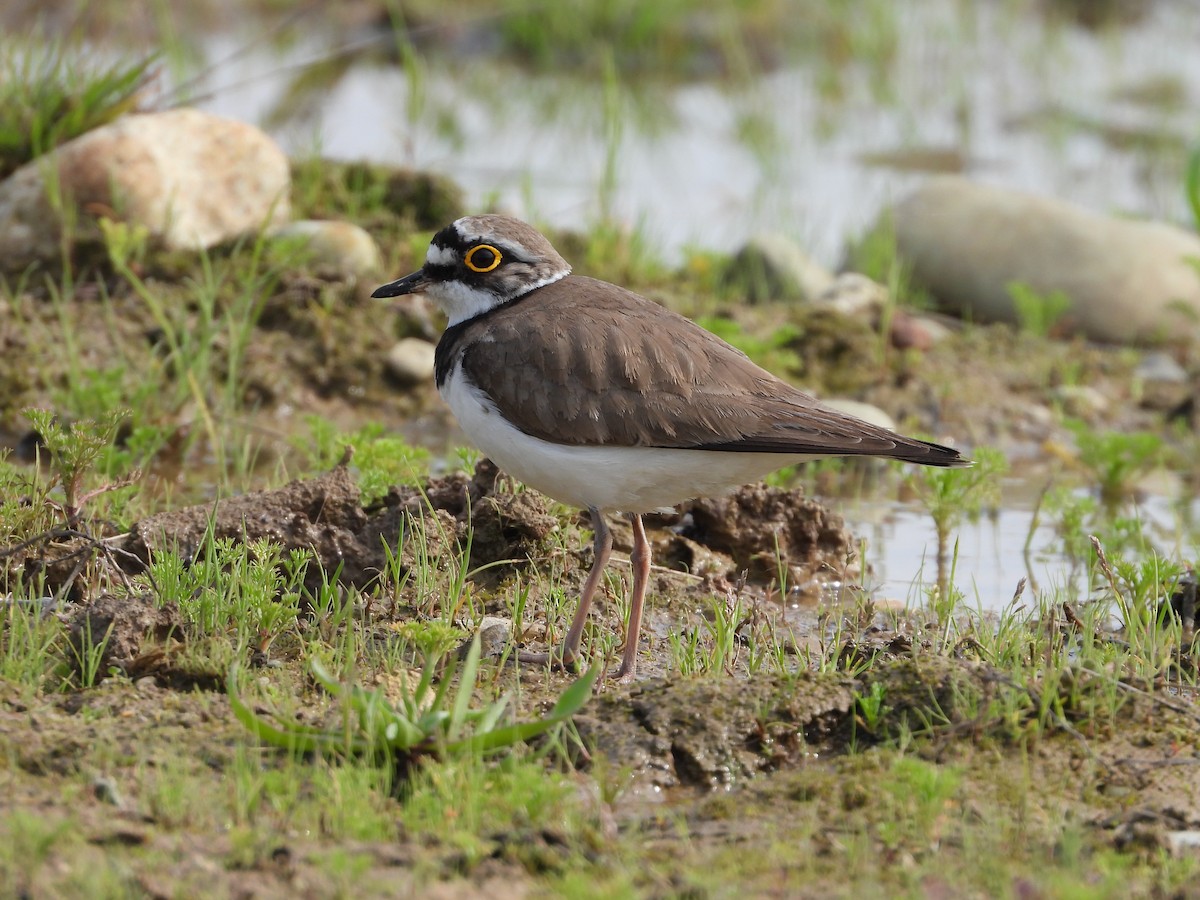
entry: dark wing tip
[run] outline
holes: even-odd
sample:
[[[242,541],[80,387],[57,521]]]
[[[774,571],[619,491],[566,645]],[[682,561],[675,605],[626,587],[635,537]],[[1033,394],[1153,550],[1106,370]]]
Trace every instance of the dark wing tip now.
[[[911,439],[906,439],[904,443],[897,446],[895,454],[888,454],[891,458],[929,466],[949,468],[962,468],[974,466],[974,461],[964,456],[956,449],[939,444]]]

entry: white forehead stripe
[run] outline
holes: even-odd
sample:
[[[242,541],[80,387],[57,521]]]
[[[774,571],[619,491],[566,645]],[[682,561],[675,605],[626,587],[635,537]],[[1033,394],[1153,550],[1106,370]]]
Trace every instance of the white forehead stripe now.
[[[433,266],[439,266],[450,265],[456,262],[457,256],[453,249],[440,247],[431,244],[428,249],[426,257],[426,264]]]
[[[453,223],[453,227],[463,241],[467,243],[471,243],[480,240],[485,237],[485,233],[469,226],[475,217],[465,217],[457,220]]]

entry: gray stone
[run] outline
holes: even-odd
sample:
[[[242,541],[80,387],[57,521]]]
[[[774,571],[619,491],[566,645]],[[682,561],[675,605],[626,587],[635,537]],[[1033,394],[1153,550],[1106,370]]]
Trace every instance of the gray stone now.
[[[725,272],[725,283],[735,290],[743,292],[748,302],[764,302],[770,300],[801,300],[812,299],[826,290],[833,281],[833,274],[809,258],[800,245],[791,239],[779,234],[761,234],[754,237],[738,251]]]
[[[18,272],[35,262],[58,260],[63,244],[64,221],[73,221],[71,240],[95,241],[100,235],[95,222],[103,217],[146,228],[149,237],[167,248],[199,250],[286,220],[289,210],[290,166],[286,155],[266,134],[253,126],[190,109],[127,116],[83,135],[22,167],[0,184],[0,271]]]
[[[274,232],[272,237],[286,241],[295,241],[303,246],[307,261],[319,268],[331,269],[339,274],[360,277],[377,275],[382,267],[380,250],[374,238],[363,228],[350,222],[331,220],[302,220],[286,224]]]
[[[1162,351],[1147,353],[1134,370],[1134,381],[1140,387],[1141,397],[1141,405],[1147,408],[1159,410],[1170,410],[1176,408],[1185,401],[1191,392],[1190,380],[1187,373],[1171,355]]]
[[[481,640],[481,654],[485,657],[494,657],[502,655],[511,644],[513,629],[513,622],[508,618],[493,616],[485,616],[480,622],[478,630]]]
[[[500,657],[510,647],[513,628],[512,620],[503,617],[493,616],[484,616],[480,622],[477,631],[480,638],[481,650],[481,658]],[[474,639],[474,634],[460,644],[456,652],[460,659],[465,658],[470,651]]]
[[[1097,214],[1060,201],[977,184],[962,178],[944,175],[930,180],[894,208],[893,216],[898,252],[912,267],[913,280],[928,287],[943,304],[976,321],[1018,322],[1009,286],[1020,281],[1041,295],[1061,290],[1072,301],[1057,330],[1115,344],[1185,338],[1197,334],[1200,321],[1200,272],[1190,260],[1200,260],[1200,237],[1163,223],[1129,220]]]
[[[1188,375],[1181,365],[1168,353],[1159,351],[1148,353],[1141,359],[1134,372],[1135,378],[1149,382],[1184,383],[1188,382]]]
[[[125,801],[114,779],[108,776],[102,775],[93,779],[92,786],[93,794],[98,801],[121,809],[125,806]]]
[[[433,380],[434,364],[435,348],[433,344],[419,338],[408,337],[401,340],[389,351],[386,360],[387,369],[396,380],[405,385],[414,385]]]

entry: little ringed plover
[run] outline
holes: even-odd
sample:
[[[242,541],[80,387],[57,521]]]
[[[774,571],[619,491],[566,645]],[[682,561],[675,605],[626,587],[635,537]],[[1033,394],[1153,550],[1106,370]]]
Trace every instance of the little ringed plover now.
[[[494,214],[460,218],[434,235],[421,270],[376,289],[376,299],[423,292],[445,311],[449,323],[435,351],[436,384],[467,436],[505,472],[557,500],[589,510],[594,528],[594,561],[560,653],[520,654],[521,660],[572,666],[578,658],[585,622],[613,544],[605,512],[627,513],[633,524],[633,585],[629,619],[618,679],[634,677],[639,633],[650,567],[650,549],[640,515],[760,479],[771,471],[801,461],[830,456],[874,456],[945,468],[971,464],[954,449],[906,437],[829,408],[753,363],[746,355],[688,319],[617,285],[571,274],[571,267],[540,232],[522,221]]]

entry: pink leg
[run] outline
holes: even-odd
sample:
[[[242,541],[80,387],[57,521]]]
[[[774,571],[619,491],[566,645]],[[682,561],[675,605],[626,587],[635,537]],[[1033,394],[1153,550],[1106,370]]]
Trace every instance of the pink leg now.
[[[612,550],[612,535],[599,509],[591,508],[590,512],[594,529],[594,558],[593,565],[583,587],[578,607],[564,642],[561,654],[520,652],[517,658],[522,662],[545,665],[549,663],[567,668],[573,667],[577,662],[583,632],[594,595],[598,587]]]
[[[630,516],[633,529],[634,542],[630,558],[633,571],[633,586],[629,620],[621,664],[616,676],[618,680],[629,682],[635,679],[640,630],[644,608],[644,601],[649,578],[651,559],[651,549],[639,514]]]

